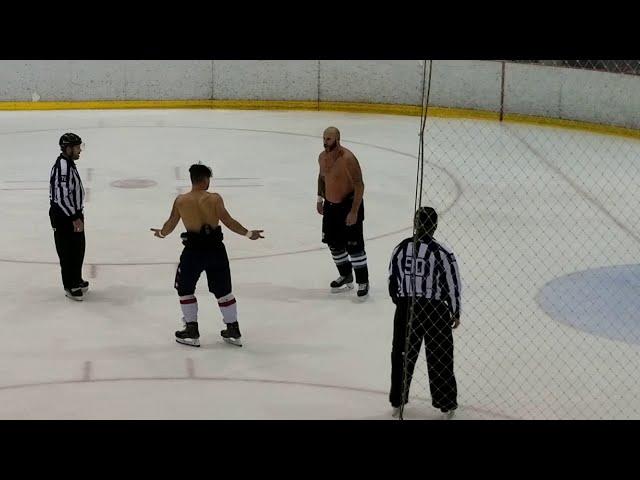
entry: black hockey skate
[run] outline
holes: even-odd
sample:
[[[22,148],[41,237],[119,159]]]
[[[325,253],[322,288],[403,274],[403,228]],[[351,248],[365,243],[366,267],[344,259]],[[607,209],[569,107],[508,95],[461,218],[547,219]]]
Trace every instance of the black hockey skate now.
[[[175,332],[176,342],[186,345],[196,347],[200,347],[199,337],[198,322],[188,322],[183,330]]]
[[[83,294],[86,294],[89,289],[89,283],[88,281],[82,280],[79,286]]]
[[[457,409],[457,404],[456,406],[446,409],[447,408],[442,408],[440,409],[443,415],[443,419],[452,419],[454,416]]]
[[[342,275],[330,283],[331,291],[333,293],[337,293],[353,289],[353,275],[343,276]]]
[[[358,284],[357,295],[358,299],[363,300],[368,296],[369,290],[369,284],[368,282],[366,283]]]
[[[65,295],[66,297],[76,301],[83,301],[84,297],[81,288],[77,288],[69,289],[65,289]]]
[[[238,322],[237,321],[233,323],[226,324],[226,329],[221,331],[220,333],[225,342],[241,347],[242,343],[240,339],[241,335]]]

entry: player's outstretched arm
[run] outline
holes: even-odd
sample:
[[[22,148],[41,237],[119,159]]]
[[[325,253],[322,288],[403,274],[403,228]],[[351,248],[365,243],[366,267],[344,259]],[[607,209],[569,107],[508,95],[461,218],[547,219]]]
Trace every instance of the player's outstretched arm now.
[[[161,229],[151,228],[150,230],[154,232],[154,236],[159,238],[163,238],[170,234],[176,227],[180,219],[180,215],[176,205],[177,201],[177,197],[173,204],[169,219],[166,221]]]
[[[225,206],[222,197],[218,195],[216,199],[215,207],[217,215],[221,222],[228,228],[235,233],[245,236],[252,240],[256,240],[260,238],[265,238],[261,235],[264,230],[248,230],[230,215]]]

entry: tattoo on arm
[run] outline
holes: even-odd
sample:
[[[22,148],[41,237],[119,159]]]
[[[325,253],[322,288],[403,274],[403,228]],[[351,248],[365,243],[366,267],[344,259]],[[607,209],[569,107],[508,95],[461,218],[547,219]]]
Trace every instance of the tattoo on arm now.
[[[324,176],[323,178],[320,174],[318,177],[318,196],[325,197],[325,183]]]
[[[354,156],[349,163],[347,170],[350,176],[354,186],[364,186],[361,169],[357,160]]]

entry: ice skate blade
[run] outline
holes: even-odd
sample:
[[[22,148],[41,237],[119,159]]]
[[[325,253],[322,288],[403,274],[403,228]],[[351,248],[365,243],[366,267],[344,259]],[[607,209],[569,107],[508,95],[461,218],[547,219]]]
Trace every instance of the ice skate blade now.
[[[339,293],[346,292],[353,289],[353,284],[346,284],[341,287],[331,287],[331,293]]]
[[[176,338],[176,342],[182,344],[189,346],[196,347],[200,347],[200,344],[199,339],[184,339]]]
[[[242,343],[240,339],[226,338],[223,337],[223,340],[228,343],[235,346],[242,347]]]

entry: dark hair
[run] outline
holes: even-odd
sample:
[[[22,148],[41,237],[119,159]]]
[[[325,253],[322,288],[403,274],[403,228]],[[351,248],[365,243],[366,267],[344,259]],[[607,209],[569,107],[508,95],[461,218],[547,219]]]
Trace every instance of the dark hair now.
[[[431,207],[420,207],[415,214],[415,219],[414,223],[415,227],[416,235],[419,239],[432,236],[437,227],[438,220],[438,216],[435,210]]]
[[[199,164],[194,164],[189,168],[190,176],[192,184],[198,183],[212,176],[212,170],[208,166],[198,163]]]

